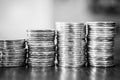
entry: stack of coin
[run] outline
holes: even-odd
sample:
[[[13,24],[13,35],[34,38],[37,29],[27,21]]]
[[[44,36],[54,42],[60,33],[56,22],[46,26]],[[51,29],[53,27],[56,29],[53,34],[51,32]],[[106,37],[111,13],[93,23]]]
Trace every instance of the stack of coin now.
[[[82,23],[76,23],[62,22],[58,22],[57,24],[56,22],[57,36],[57,42],[58,48],[57,46],[58,51],[57,49],[58,55],[58,66],[67,67],[79,67],[84,65],[86,61],[85,58],[85,49],[84,49],[86,41],[85,43],[85,25]]]
[[[109,67],[114,65],[113,60],[114,58],[113,57],[114,53],[113,55],[114,51],[113,50],[114,46],[114,42],[115,30],[115,23],[111,22],[89,22],[87,23],[88,35],[88,52],[89,58],[88,56],[89,63],[91,66],[102,67]]]
[[[25,58],[26,54],[25,45],[25,40],[23,39],[19,39],[21,40],[0,40],[0,48],[1,56],[0,54],[1,60],[1,64],[0,62],[1,67],[14,67],[21,66],[25,65],[25,61],[26,59]]]
[[[47,67],[52,66],[54,65],[55,53],[55,43],[54,45],[55,31],[53,30],[27,30],[28,42],[28,46],[29,48],[28,53],[29,51],[28,60],[28,65],[32,67]]]

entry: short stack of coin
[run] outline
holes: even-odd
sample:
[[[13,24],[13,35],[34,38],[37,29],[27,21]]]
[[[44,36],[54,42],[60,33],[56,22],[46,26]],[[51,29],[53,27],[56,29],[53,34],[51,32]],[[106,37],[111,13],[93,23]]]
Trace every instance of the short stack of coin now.
[[[19,39],[21,40],[0,40],[0,45],[1,59],[1,64],[0,62],[1,67],[15,67],[24,66],[25,64],[25,62],[26,58],[25,60],[26,55],[25,42],[25,40],[23,39]]]
[[[55,35],[55,31],[53,30],[27,30],[27,34],[28,38],[27,40],[29,49],[28,52],[29,52],[28,57],[28,65],[32,67],[47,67],[52,66],[54,65],[55,53],[55,45],[54,41]]]
[[[65,67],[79,67],[85,65],[86,60],[85,57],[86,59],[85,54],[85,49],[84,49],[86,41],[85,43],[85,25],[82,23],[76,23],[62,22],[58,22],[56,23],[57,37],[57,47],[58,51],[57,49],[58,54],[57,59],[58,57],[58,66]]]
[[[114,56],[113,52],[114,54],[114,44],[115,28],[115,23],[113,22],[89,22],[87,23],[88,35],[88,47],[89,63],[91,66],[102,67],[109,67],[114,65],[114,61],[113,61],[114,59],[113,54]]]

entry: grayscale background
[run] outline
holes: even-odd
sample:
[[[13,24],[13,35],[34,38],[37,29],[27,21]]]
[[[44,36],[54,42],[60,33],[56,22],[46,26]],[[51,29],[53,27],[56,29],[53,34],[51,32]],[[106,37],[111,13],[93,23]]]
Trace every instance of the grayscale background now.
[[[0,0],[0,39],[12,39],[25,38],[26,36],[26,29],[31,29],[29,28],[38,29],[48,29],[52,28],[52,30],[55,26],[55,22],[65,21],[66,22],[77,22],[96,21],[115,21],[118,25],[117,30],[117,34],[115,40],[115,59],[119,59],[120,55],[120,35],[119,31],[120,15],[120,1],[118,0]]]

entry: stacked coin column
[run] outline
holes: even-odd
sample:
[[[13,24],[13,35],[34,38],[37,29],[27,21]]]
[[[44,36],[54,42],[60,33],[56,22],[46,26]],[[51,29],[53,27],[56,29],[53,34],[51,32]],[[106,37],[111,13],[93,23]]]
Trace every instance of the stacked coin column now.
[[[23,39],[21,40],[0,40],[0,45],[1,59],[1,64],[0,62],[1,67],[13,67],[24,66],[25,64],[26,51],[25,48],[25,40]]]
[[[58,33],[57,34],[57,40],[58,48],[57,46],[58,52],[57,50],[58,54],[58,57],[57,55],[58,61],[58,66],[67,67],[79,67],[84,65],[86,61],[85,58],[85,48],[84,50],[85,44],[85,28],[84,24],[80,23],[67,23],[61,22],[59,23],[60,22],[56,23],[56,28]]]
[[[88,24],[87,22],[88,34],[88,52],[89,58],[88,56],[89,60],[89,64],[92,66],[101,67],[109,67],[114,65],[114,61],[113,63],[114,58],[113,56],[114,54],[112,53],[114,53],[113,49],[114,51],[113,47],[114,49],[114,43],[115,27],[115,23],[111,22],[89,22]]]
[[[29,51],[28,58],[28,65],[32,67],[47,67],[52,66],[54,65],[55,55],[55,43],[54,45],[55,31],[53,30],[27,30],[28,40],[27,39],[28,43],[28,47],[29,47],[28,53]]]

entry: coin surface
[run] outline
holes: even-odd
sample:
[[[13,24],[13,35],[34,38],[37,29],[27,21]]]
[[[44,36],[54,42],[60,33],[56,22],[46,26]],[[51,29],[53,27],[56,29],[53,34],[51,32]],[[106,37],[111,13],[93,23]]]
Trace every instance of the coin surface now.
[[[28,53],[29,51],[28,58],[28,65],[32,67],[47,67],[55,65],[54,63],[55,55],[55,41],[54,43],[55,37],[55,31],[53,30],[27,30],[27,36],[28,34],[27,38],[28,37],[27,41],[28,43],[29,49]]]
[[[85,25],[82,23],[74,23],[58,22],[60,23],[56,23],[57,37],[57,52],[58,52],[57,56],[58,62],[58,66],[67,67],[77,67],[84,66],[86,61],[85,58],[85,52],[84,48],[86,43],[85,40]]]
[[[87,27],[88,31],[87,29],[88,35],[87,33],[88,48],[88,53],[87,51],[88,55],[89,65],[97,67],[109,67],[114,65],[114,55],[113,57],[114,53],[114,43],[115,31],[115,27],[116,27],[114,22],[89,22],[87,23]]]
[[[22,39],[18,40],[0,40],[0,45],[1,59],[1,64],[0,62],[1,66],[2,67],[17,67],[25,65],[26,56],[25,58],[26,54],[25,43],[25,39]]]

